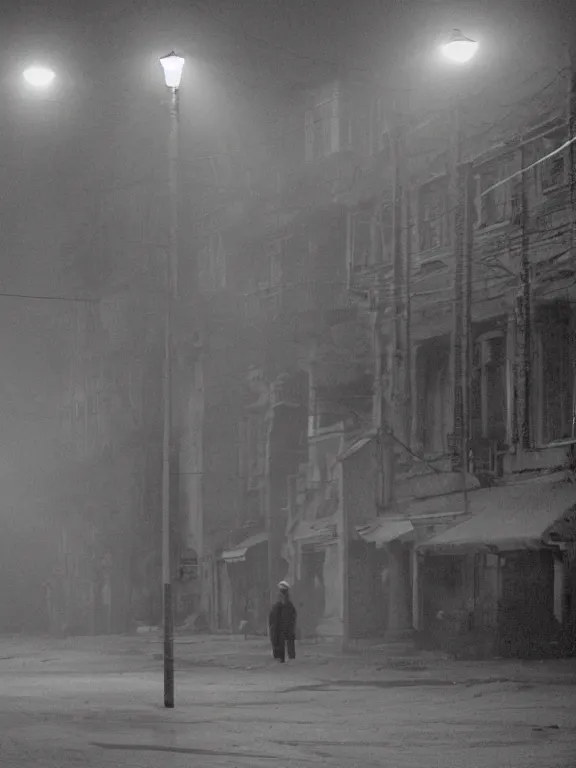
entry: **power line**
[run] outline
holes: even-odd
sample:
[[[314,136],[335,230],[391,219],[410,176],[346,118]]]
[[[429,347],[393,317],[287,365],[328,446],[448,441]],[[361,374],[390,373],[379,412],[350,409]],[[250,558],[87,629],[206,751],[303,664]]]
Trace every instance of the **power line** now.
[[[39,300],[63,302],[74,303],[82,303],[95,304],[99,303],[102,299],[94,298],[66,296],[61,296],[18,293],[0,292],[0,298],[11,298],[29,300]]]
[[[576,136],[573,136],[562,144],[561,146],[536,161],[494,184],[482,192],[480,196],[485,196],[495,189],[522,175],[562,152],[570,146],[576,141]]]

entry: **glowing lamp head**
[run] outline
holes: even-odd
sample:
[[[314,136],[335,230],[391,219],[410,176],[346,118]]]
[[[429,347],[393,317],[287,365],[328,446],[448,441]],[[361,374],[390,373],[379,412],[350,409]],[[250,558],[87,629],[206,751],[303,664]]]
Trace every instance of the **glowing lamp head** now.
[[[165,56],[160,58],[160,63],[163,69],[166,86],[172,89],[179,89],[185,60],[172,51],[172,52]]]
[[[445,58],[457,64],[464,64],[469,62],[475,55],[478,49],[478,42],[463,36],[460,30],[454,29],[450,38],[442,47],[442,52]]]
[[[23,73],[24,80],[30,85],[36,88],[48,88],[53,82],[55,78],[55,72],[49,68],[42,66],[30,66]]]

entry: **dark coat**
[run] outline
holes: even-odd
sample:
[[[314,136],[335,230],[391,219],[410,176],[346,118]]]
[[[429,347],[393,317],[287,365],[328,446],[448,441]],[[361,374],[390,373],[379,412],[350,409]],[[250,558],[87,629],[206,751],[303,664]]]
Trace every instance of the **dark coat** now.
[[[291,638],[295,637],[296,627],[297,612],[295,607],[288,597],[284,600],[278,600],[271,609],[269,616],[269,621],[270,637],[273,644],[276,644],[275,640],[281,637],[286,638]]]

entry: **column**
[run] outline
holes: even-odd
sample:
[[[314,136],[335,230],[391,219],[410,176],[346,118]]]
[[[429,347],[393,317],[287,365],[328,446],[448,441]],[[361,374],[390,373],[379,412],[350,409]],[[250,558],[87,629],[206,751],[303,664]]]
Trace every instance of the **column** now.
[[[420,601],[419,578],[419,556],[414,546],[411,552],[411,569],[412,591],[412,628],[417,631],[421,629],[420,620]]]
[[[507,324],[506,347],[506,425],[507,443],[510,447],[518,442],[518,428],[516,408],[516,384],[517,376],[516,353],[516,320],[512,312],[508,315]]]
[[[392,639],[409,629],[411,623],[409,613],[409,606],[411,602],[411,597],[409,592],[410,570],[409,560],[404,546],[397,542],[392,542],[389,547],[389,598],[388,633]]]
[[[411,395],[410,399],[411,415],[411,423],[410,446],[413,450],[416,450],[419,442],[419,432],[420,426],[418,422],[418,371],[417,366],[418,358],[419,344],[413,344],[410,351],[411,358],[410,369],[410,387]]]

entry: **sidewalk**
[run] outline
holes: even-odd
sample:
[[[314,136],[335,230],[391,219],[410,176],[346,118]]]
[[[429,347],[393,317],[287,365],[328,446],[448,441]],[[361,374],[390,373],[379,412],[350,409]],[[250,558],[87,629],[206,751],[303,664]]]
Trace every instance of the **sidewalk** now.
[[[325,641],[316,644],[310,643],[299,644],[297,648],[297,666],[310,675],[331,680],[352,681],[384,680],[391,679],[450,680],[457,684],[471,684],[489,682],[511,682],[530,684],[576,685],[576,659],[526,661],[510,659],[478,661],[455,661],[440,653],[409,650],[404,646],[390,644],[343,654],[338,643]],[[265,669],[273,665],[267,639],[247,639],[236,636],[190,636],[177,638],[175,653],[181,667],[204,666],[254,670]],[[156,659],[161,660],[161,643],[157,640]]]
[[[512,683],[532,685],[576,685],[576,659],[533,661],[507,660],[455,661],[435,653],[411,651],[405,646],[385,645],[348,654],[341,653],[338,642],[323,642],[316,644],[298,644],[294,675],[346,684],[406,680],[431,684],[432,680],[464,685],[499,683]],[[64,663],[67,658],[81,659],[91,668],[112,664],[130,668],[139,667],[156,668],[162,660],[162,636],[157,630],[145,634],[70,638],[59,640],[48,638],[0,638],[0,664],[32,664],[43,662]],[[226,669],[262,673],[274,666],[267,639],[225,635],[180,635],[175,638],[176,667],[184,672],[199,668]]]

